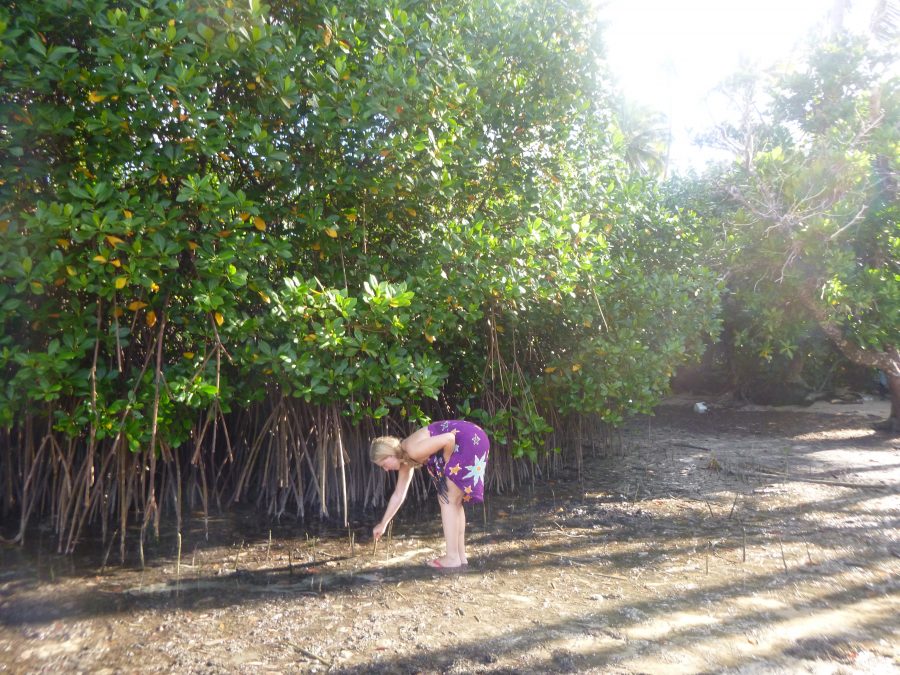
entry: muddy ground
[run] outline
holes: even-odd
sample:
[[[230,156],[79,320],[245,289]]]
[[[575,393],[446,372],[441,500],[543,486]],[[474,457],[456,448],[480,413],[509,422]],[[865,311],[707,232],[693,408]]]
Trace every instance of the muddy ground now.
[[[33,549],[0,549],[0,672],[359,673],[529,673],[564,672],[629,673],[900,673],[900,496],[900,439],[873,433],[871,410],[843,405],[802,410],[727,408],[696,415],[684,399],[659,408],[655,417],[634,421],[625,431],[622,447],[586,460],[581,478],[571,469],[516,496],[489,496],[488,505],[469,511],[470,566],[464,573],[441,574],[423,566],[442,546],[436,510],[406,505],[394,526],[392,542],[373,553],[368,523],[356,523],[359,538],[352,547],[346,535],[311,534],[298,525],[270,526],[231,516],[212,522],[209,543],[198,520],[185,531],[180,566],[174,539],[164,536],[148,569],[99,568],[97,561],[58,557]]]

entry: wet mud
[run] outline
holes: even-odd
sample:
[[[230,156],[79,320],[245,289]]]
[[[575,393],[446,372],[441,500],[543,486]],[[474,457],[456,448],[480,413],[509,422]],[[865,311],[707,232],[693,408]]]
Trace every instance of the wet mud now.
[[[295,523],[272,525],[251,515],[230,514],[206,524],[197,518],[184,529],[179,558],[177,538],[166,533],[146,551],[148,567],[104,565],[101,545],[81,559],[50,554],[39,530],[30,547],[0,549],[0,672],[185,673],[650,673],[900,673],[900,439],[874,433],[867,415],[732,408],[696,415],[689,404],[671,404],[627,426],[621,448],[586,453],[581,474],[570,468],[515,495],[489,495],[487,505],[468,509],[470,565],[463,572],[439,573],[423,564],[442,551],[438,509],[407,504],[396,519],[390,539],[374,550],[365,518],[352,524],[352,533],[311,529]]]

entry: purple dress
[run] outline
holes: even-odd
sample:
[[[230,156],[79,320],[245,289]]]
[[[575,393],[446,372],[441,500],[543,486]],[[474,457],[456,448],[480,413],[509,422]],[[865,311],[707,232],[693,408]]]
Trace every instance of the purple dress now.
[[[427,428],[431,437],[457,429],[455,448],[449,460],[445,461],[443,451],[439,451],[430,456],[426,463],[426,467],[440,496],[446,503],[448,499],[446,482],[448,478],[459,487],[463,494],[463,502],[483,502],[485,473],[489,451],[489,440],[484,430],[472,423],[460,420],[445,420],[433,422]]]

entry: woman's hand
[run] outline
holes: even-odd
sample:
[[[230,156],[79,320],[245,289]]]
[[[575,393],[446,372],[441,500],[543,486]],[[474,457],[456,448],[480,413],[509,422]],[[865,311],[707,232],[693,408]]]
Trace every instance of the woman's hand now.
[[[379,522],[373,529],[373,536],[376,542],[382,537],[386,529],[386,524]]]

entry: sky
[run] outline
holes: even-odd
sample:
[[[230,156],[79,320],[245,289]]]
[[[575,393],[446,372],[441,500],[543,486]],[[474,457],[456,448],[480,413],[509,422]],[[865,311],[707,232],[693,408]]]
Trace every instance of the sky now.
[[[610,66],[627,98],[654,107],[670,116],[673,132],[670,166],[677,171],[700,166],[710,155],[701,153],[692,143],[692,134],[714,125],[716,113],[708,92],[721,80],[736,71],[742,60],[764,66],[790,59],[815,25],[826,25],[835,0],[606,0],[602,5],[600,14],[607,24],[604,34]],[[860,28],[871,14],[875,0],[855,0],[845,22],[852,28]]]

